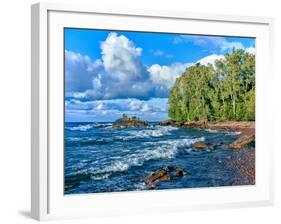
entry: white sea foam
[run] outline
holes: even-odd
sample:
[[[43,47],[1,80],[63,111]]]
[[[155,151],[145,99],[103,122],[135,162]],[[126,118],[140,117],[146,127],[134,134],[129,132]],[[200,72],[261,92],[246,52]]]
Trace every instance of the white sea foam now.
[[[151,147],[143,150],[139,150],[132,154],[126,156],[121,159],[113,161],[112,164],[105,167],[101,169],[93,169],[89,172],[91,172],[93,178],[99,177],[104,174],[108,174],[110,175],[115,172],[122,172],[127,170],[133,166],[142,166],[145,162],[150,160],[165,159],[170,159],[175,157],[179,149],[182,148],[188,147],[195,142],[200,141],[205,141],[204,137],[200,138],[188,139],[183,139],[171,140],[161,141],[157,143],[151,143]],[[157,144],[158,146],[153,147],[153,144]]]
[[[242,133],[240,132],[236,131],[238,132],[226,132],[226,135],[240,135]]]
[[[73,131],[87,131],[93,128],[110,128],[112,127],[112,123],[98,124],[100,123],[92,123],[94,124],[89,124],[81,125],[81,124],[77,126],[70,127],[66,127],[66,129]]]
[[[135,188],[138,190],[142,190],[146,189],[146,184],[143,182],[135,184]]]
[[[91,179],[94,180],[100,180],[107,179],[110,175],[108,172],[107,174],[99,175],[95,175],[91,176]]]
[[[123,138],[124,139],[141,138],[159,137],[166,135],[171,135],[171,131],[175,130],[179,129],[178,128],[170,126],[157,126],[153,128],[155,129],[134,130],[127,133],[130,135]]]
[[[212,129],[204,129],[207,131],[211,133],[220,133],[218,132],[223,133],[225,133],[227,135],[239,135],[242,133],[240,132],[223,131],[220,131]]]
[[[207,132],[214,133],[218,133],[219,131],[218,130],[210,129],[206,129]]]
[[[68,130],[75,131],[88,131],[88,130],[93,128],[96,126],[93,124],[88,124],[86,125],[80,125],[71,127],[67,127]]]

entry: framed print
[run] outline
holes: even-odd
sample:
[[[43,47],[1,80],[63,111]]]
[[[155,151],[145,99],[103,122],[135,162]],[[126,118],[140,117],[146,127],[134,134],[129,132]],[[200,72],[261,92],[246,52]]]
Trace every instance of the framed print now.
[[[273,20],[269,18],[218,15],[194,13],[132,10],[113,10],[79,6],[41,3],[32,6],[32,191],[31,205],[32,217],[39,220],[117,215],[196,209],[255,206],[272,204],[273,199],[272,180],[272,147],[270,139],[270,109],[267,105],[271,84],[272,38]]]

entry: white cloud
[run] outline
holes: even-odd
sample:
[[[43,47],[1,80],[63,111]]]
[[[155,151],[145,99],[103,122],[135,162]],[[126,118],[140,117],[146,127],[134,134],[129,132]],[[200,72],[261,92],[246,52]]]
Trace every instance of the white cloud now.
[[[162,88],[170,89],[173,85],[177,77],[178,78],[186,69],[186,68],[192,65],[192,63],[175,63],[168,66],[164,65],[164,66],[157,64],[152,65],[148,70],[150,74],[150,78],[154,84],[158,86],[159,88],[163,87]]]
[[[210,36],[187,35],[181,35],[181,36],[174,39],[174,43],[177,44],[183,42],[191,42],[199,46],[201,46],[210,51],[213,51],[219,48],[221,52],[227,52],[232,50],[233,48],[238,49],[244,49],[244,47],[242,43],[241,42],[233,41],[229,41],[225,38],[224,37]]]
[[[139,110],[142,104],[140,100],[135,99],[131,99],[133,100],[130,100],[129,107],[130,105],[130,110],[133,111]]]
[[[81,99],[101,99],[124,98],[132,98],[147,99],[153,97],[167,97],[169,89],[171,88],[177,77],[181,75],[189,64],[176,63],[168,66],[161,66],[157,64],[147,68],[143,65],[140,59],[142,49],[135,46],[135,44],[126,37],[122,35],[119,36],[115,33],[110,33],[105,41],[101,42],[101,46],[102,60],[91,61],[89,57],[78,54],[72,52],[69,58],[73,57],[76,67],[69,63],[66,64],[67,76],[69,80],[76,80],[80,83],[75,83],[69,86],[80,86],[75,88],[68,88],[67,91],[66,96]],[[65,54],[69,55],[68,50]]]
[[[248,47],[250,48],[246,48],[246,52],[247,52],[251,54],[255,54],[256,53],[256,49],[253,47]]]
[[[141,109],[140,111],[143,112],[147,112],[151,110],[151,109],[148,104],[144,104]]]
[[[197,61],[197,63],[199,63],[203,65],[208,65],[209,63],[213,65],[214,65],[216,60],[224,58],[224,56],[222,55],[213,54],[208,56],[207,56]]]
[[[89,57],[72,52],[66,51],[66,71],[67,81],[66,85],[68,86],[66,96],[78,98],[102,99],[121,98],[135,97],[144,98],[148,98],[148,95],[153,91],[153,87],[149,77],[149,74],[146,68],[140,60],[142,49],[135,46],[135,44],[123,35],[118,36],[116,33],[110,33],[105,41],[101,42],[101,48],[102,60],[91,61]],[[76,88],[69,88],[73,86]]]
[[[124,81],[142,79],[146,72],[145,69],[140,60],[139,57],[141,55],[142,49],[135,46],[134,43],[124,36],[122,35],[119,36],[115,33],[110,33],[104,42],[101,43],[102,57],[105,70],[110,77],[115,80],[120,81]]]
[[[83,91],[83,90],[92,88],[92,85],[91,80],[98,75],[99,72],[102,66],[102,64],[101,60],[92,61],[88,56],[82,56],[81,54],[65,50],[65,54],[66,82],[66,91]]]
[[[101,110],[105,108],[103,103],[102,102],[98,102],[96,106],[97,111],[98,110]]]

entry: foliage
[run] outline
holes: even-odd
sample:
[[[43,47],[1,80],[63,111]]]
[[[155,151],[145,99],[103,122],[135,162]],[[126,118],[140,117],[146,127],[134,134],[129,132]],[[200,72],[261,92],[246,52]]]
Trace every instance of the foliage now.
[[[226,54],[223,59],[216,60],[215,64],[202,65],[198,63],[188,68],[176,81],[169,95],[169,117],[174,120],[179,121],[188,121],[207,120],[211,121],[218,120],[255,120],[255,55],[248,53],[243,50],[234,50],[230,54]]]
[[[130,117],[128,116],[124,113],[122,115],[122,119],[124,120],[133,121],[137,121],[141,119],[135,116]]]

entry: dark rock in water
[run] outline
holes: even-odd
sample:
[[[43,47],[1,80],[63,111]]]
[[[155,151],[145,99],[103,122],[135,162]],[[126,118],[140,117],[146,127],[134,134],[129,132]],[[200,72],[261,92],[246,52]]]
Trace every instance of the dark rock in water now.
[[[200,149],[208,148],[208,145],[206,143],[202,142],[195,142],[193,145],[193,147]]]
[[[121,128],[138,127],[143,127],[148,125],[148,121],[141,120],[137,117],[133,116],[134,117],[129,117],[125,115],[123,115],[122,118],[119,119],[114,122],[112,126],[114,128]]]
[[[146,177],[145,176],[145,180],[144,178],[145,182],[150,183],[156,182],[162,179],[166,179],[164,178],[169,179],[166,177],[164,177],[169,175],[168,173],[169,169],[168,171],[167,167],[163,167],[165,168],[156,171],[150,175]]]
[[[176,168],[174,172],[173,173],[174,176],[179,176],[177,177],[182,176],[186,175],[186,173],[180,168]]]
[[[161,121],[157,122],[157,125],[166,126],[175,125],[176,122],[172,120],[168,119],[170,120]]]
[[[169,174],[168,174],[166,175],[165,175],[157,179],[157,183],[159,181],[169,181],[173,179],[169,176]]]
[[[145,177],[144,181],[147,183],[146,187],[152,189],[157,187],[156,183],[160,181],[171,181],[174,179],[171,177],[181,177],[188,174],[189,175],[190,175],[189,173],[180,168],[170,167],[172,166],[166,166],[161,169],[156,171],[150,175],[146,177]]]
[[[229,146],[230,148],[235,149],[242,149],[247,145],[253,143],[255,140],[255,135],[256,134],[252,133],[247,134],[249,133],[242,135],[235,141],[231,144]]]

